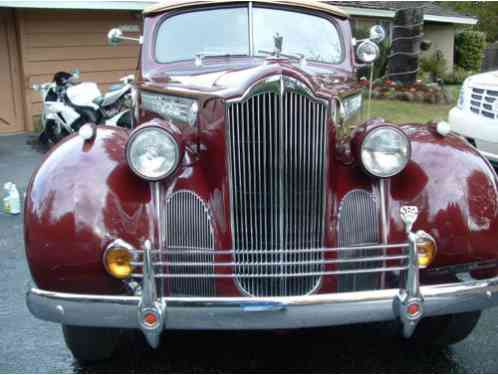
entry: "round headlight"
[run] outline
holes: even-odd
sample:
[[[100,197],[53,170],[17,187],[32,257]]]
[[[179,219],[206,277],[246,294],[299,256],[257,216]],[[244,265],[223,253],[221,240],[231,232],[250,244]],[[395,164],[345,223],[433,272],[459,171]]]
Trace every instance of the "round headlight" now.
[[[372,63],[378,58],[380,54],[380,50],[377,44],[369,40],[362,42],[358,47],[356,51],[357,58],[362,62],[367,64]]]
[[[131,136],[127,146],[127,156],[128,162],[132,170],[139,176],[147,180],[156,181],[164,178],[170,175],[176,168],[179,162],[179,146],[175,139],[166,131],[157,127],[148,127],[138,131]]]
[[[401,172],[406,166],[410,158],[410,143],[406,135],[401,131],[397,129],[388,127],[381,127],[371,131],[363,140],[361,148],[361,158],[364,168],[370,173],[375,176],[384,178],[393,176]]]

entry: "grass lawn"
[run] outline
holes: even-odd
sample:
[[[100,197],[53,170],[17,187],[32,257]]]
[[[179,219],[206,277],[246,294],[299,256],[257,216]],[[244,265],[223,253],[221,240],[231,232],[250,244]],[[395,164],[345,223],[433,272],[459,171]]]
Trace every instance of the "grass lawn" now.
[[[413,103],[402,101],[380,100],[373,100],[372,102],[370,118],[375,117],[379,117],[383,118],[387,121],[397,123],[407,123],[411,122],[424,123],[434,120],[447,120],[449,111],[456,103],[458,96],[460,86],[458,85],[448,86],[454,99],[454,103],[447,105],[437,105],[421,103]]]

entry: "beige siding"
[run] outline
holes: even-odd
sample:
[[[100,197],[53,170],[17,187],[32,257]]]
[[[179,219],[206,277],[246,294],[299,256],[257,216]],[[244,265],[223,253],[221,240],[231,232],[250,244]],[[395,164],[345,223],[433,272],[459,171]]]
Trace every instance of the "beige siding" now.
[[[443,24],[425,23],[424,28],[424,39],[432,41],[432,46],[430,50],[423,53],[426,54],[431,54],[438,50],[442,51],[447,61],[448,72],[453,70],[454,51],[454,47],[455,29],[453,25],[449,24]]]
[[[17,34],[14,19],[14,12],[10,9],[4,9],[0,8],[0,106],[0,134],[7,133],[15,133],[24,131],[24,102],[22,93],[21,78],[22,72],[20,68],[19,54],[17,40]]]
[[[43,10],[32,10],[18,10],[17,16],[21,38],[21,51],[24,73],[24,83],[28,118],[39,114],[41,110],[41,98],[39,94],[32,91],[31,86],[35,83],[49,82],[57,71],[70,71],[77,68],[81,70],[81,80],[97,82],[102,91],[107,90],[110,85],[119,82],[119,78],[136,71],[139,49],[138,45],[132,42],[124,43],[118,47],[111,47],[107,45],[107,33],[111,28],[123,25],[140,25],[139,13],[133,12],[99,11]]]

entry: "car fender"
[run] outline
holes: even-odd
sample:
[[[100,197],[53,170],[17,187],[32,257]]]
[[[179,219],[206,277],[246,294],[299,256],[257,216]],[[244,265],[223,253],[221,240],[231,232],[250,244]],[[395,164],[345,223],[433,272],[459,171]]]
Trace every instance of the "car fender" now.
[[[102,258],[106,246],[114,239],[120,238],[137,247],[142,245],[145,240],[154,237],[151,209],[151,197],[149,183],[137,177],[128,167],[125,156],[125,148],[129,133],[121,128],[98,126],[94,140],[85,141],[77,135],[69,136],[49,153],[33,176],[26,192],[24,216],[26,255],[34,281],[41,288],[55,291],[79,293],[123,293],[124,284],[106,273]]]
[[[441,266],[493,259],[498,259],[498,199],[497,176],[487,160],[474,148],[461,137],[453,133],[445,137],[438,134],[435,125],[404,125],[400,128],[406,133],[411,141],[412,149],[411,160],[403,172],[388,181],[388,201],[387,210],[390,241],[398,241],[405,236],[399,213],[400,207],[406,205],[418,206],[419,215],[413,230],[424,230],[436,239],[439,250],[434,266]]]

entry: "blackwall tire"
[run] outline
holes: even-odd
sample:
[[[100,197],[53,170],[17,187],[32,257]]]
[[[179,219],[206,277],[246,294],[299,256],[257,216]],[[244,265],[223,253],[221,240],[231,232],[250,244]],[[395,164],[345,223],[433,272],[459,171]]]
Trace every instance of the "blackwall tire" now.
[[[80,327],[63,325],[62,327],[64,338],[66,345],[72,353],[75,358],[81,363],[87,363],[105,360],[112,358],[122,334],[121,330],[110,328]]]
[[[458,314],[430,317],[421,320],[417,327],[413,336],[406,341],[410,344],[414,344],[418,346],[432,346],[445,347],[460,342],[469,336],[476,326],[481,315],[480,311],[472,312]]]

